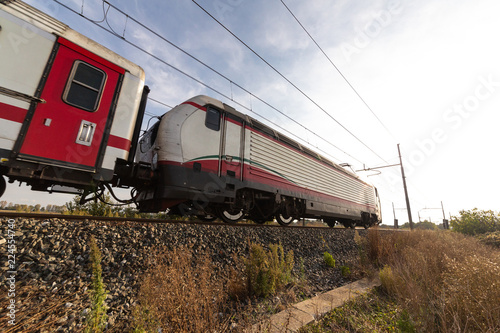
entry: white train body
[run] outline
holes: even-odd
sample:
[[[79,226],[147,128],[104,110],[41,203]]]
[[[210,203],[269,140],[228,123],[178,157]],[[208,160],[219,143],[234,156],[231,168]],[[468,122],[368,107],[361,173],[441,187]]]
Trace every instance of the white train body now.
[[[156,211],[174,207],[182,213],[194,210],[201,215],[219,215],[224,214],[237,218],[246,215],[255,220],[262,221],[275,217],[286,221],[301,217],[319,217],[331,222],[337,221],[349,225],[359,224],[369,226],[380,222],[380,207],[376,189],[334,163],[303,147],[294,141],[251,118],[216,100],[205,96],[197,96],[171,110],[141,139],[138,160],[152,164],[158,176],[158,180],[153,187],[143,189],[137,200],[144,210]]]

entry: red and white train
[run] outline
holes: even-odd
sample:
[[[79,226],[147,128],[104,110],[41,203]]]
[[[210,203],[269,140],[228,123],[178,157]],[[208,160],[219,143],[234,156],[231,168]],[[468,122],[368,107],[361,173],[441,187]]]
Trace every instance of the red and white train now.
[[[35,190],[53,192],[80,193],[85,197],[106,186],[130,187],[134,189],[133,200],[141,211],[154,212],[166,210],[179,214],[194,214],[204,218],[218,217],[227,222],[234,222],[246,217],[260,223],[275,219],[284,226],[301,217],[321,218],[332,227],[337,221],[347,227],[376,225],[381,222],[380,203],[376,188],[360,180],[357,176],[269,127],[221,102],[206,96],[197,96],[173,108],[140,137],[140,133],[149,89],[144,85],[145,75],[140,67],[76,32],[69,27],[20,1],[0,1],[0,163],[0,196],[6,188],[5,180],[25,182]]]

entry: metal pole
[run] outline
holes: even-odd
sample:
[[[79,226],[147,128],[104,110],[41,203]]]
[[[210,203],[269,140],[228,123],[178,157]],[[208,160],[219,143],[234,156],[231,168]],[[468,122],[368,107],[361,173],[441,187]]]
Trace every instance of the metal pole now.
[[[447,220],[445,215],[443,202],[441,200],[441,207],[443,214],[443,227],[445,230],[449,229],[449,221]]]
[[[398,219],[397,221],[395,211],[394,204],[392,201],[393,212],[394,218],[394,229],[398,229]]]
[[[406,204],[407,208],[408,216],[410,227],[411,230],[413,230],[413,224],[411,212],[409,199],[408,194],[405,177],[403,165],[401,156],[399,144],[397,144],[399,157],[400,161],[401,171],[402,176],[403,184],[405,195]]]

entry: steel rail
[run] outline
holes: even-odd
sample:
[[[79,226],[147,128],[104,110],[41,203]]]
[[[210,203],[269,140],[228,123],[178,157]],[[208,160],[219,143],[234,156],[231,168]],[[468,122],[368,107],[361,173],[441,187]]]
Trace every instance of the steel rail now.
[[[327,225],[323,226],[305,226],[300,222],[298,222],[288,226],[282,226],[277,223],[269,224],[259,224],[246,222],[230,223],[196,220],[187,221],[183,220],[167,219],[145,218],[119,217],[108,217],[84,215],[68,215],[57,213],[32,213],[5,211],[0,211],[0,218],[29,218],[49,220],[52,219],[75,220],[86,220],[112,222],[127,222],[149,224],[157,223],[164,224],[175,224],[198,225],[220,226],[239,227],[264,227],[275,228],[314,229],[339,230],[350,230],[342,227],[329,228]],[[376,228],[380,231],[403,231],[400,230],[381,228]],[[357,230],[366,230],[362,227],[356,227]]]
[[[0,217],[13,218],[24,218],[47,219],[55,219],[53,218],[68,220],[90,220],[99,221],[120,222],[151,223],[161,223],[166,224],[170,223],[175,224],[193,224],[200,225],[245,227],[273,227],[296,228],[338,229],[342,230],[344,228],[330,228],[327,226],[306,226],[298,225],[300,222],[294,225],[286,226],[282,226],[278,224],[266,224],[244,223],[233,223],[235,224],[210,221],[194,220],[190,221],[169,219],[142,218],[120,217],[108,217],[84,215],[69,215],[54,213],[36,213],[16,212],[0,211]]]

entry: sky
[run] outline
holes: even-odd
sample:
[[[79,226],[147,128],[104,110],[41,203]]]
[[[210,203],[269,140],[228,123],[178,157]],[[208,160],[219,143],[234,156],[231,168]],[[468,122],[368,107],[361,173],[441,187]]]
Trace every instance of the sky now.
[[[220,100],[280,131],[339,163],[349,163],[354,171],[399,163],[397,145],[400,144],[407,180],[413,220],[425,219],[440,223],[442,218],[441,201],[447,218],[464,210],[475,208],[498,211],[500,176],[495,170],[500,163],[500,155],[495,147],[500,141],[500,83],[499,2],[494,0],[423,0],[419,1],[397,0],[356,1],[350,0],[217,0],[197,1],[213,18],[191,0],[160,1],[108,0],[129,17],[97,0],[70,0],[63,2],[79,15],[50,0],[28,0],[30,4],[67,24],[72,28],[141,66],[146,71],[146,83],[151,89],[150,97],[173,107],[198,94],[205,94]],[[393,224],[393,204],[400,224],[408,221],[400,169],[396,166],[381,169],[379,176],[372,172],[357,172],[361,177],[377,187],[381,196],[384,224]],[[43,194],[9,184],[2,200],[18,203],[62,204],[72,199],[71,195]],[[150,100],[144,124],[151,116],[164,114],[170,108]],[[120,38],[105,31],[83,17],[88,18],[115,32]],[[169,44],[166,39],[207,65],[202,64]],[[156,59],[129,44],[134,44],[154,55]],[[240,39],[239,41],[217,22],[214,18]],[[260,100],[281,111],[284,116]]]

